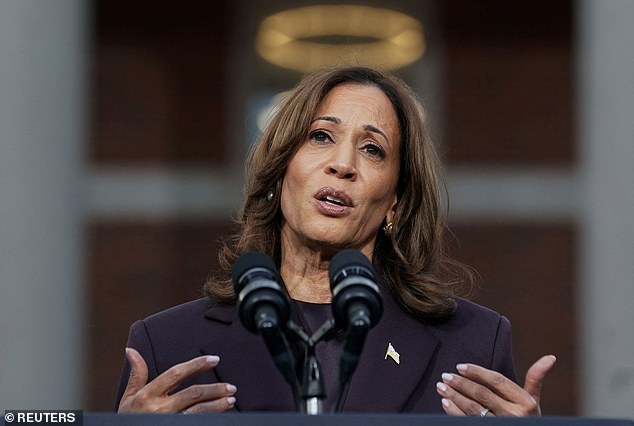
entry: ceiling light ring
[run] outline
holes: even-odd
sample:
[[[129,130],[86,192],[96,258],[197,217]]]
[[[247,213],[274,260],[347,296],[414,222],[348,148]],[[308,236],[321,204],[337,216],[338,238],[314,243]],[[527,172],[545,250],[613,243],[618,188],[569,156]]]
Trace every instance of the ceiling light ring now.
[[[424,53],[425,45],[420,22],[412,17],[393,10],[363,6],[341,5],[330,5],[326,6],[311,6],[293,9],[277,13],[263,20],[256,41],[256,49],[263,58],[276,65],[301,71],[308,71],[317,67],[340,64],[344,55],[355,55],[356,62],[377,65],[387,69],[396,69],[415,61]],[[320,42],[306,39],[322,36],[364,37],[377,41],[337,44]]]

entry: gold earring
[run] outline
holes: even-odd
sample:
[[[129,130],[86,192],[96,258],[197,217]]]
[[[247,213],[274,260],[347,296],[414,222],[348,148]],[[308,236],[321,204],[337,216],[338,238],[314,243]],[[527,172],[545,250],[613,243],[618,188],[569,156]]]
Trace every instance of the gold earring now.
[[[393,229],[393,222],[389,222],[382,228],[386,236],[391,236]]]

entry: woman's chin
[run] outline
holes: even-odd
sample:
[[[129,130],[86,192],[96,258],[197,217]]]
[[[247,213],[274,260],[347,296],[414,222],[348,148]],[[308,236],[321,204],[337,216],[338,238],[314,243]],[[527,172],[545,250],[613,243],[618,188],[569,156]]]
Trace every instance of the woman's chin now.
[[[334,251],[335,253],[345,248],[356,248],[360,249],[373,244],[377,234],[363,236],[359,230],[359,225],[343,221],[329,220],[316,220],[309,222],[307,221],[292,227],[288,223],[282,226],[282,237],[290,247],[295,247],[295,250],[301,250],[302,245],[312,251]],[[355,229],[358,232],[350,232]]]
[[[323,234],[308,236],[306,240],[309,247],[315,250],[322,251],[329,251],[337,252],[346,248],[356,248],[361,249],[370,242],[363,242],[351,237],[347,236],[341,232],[336,232],[334,233]]]

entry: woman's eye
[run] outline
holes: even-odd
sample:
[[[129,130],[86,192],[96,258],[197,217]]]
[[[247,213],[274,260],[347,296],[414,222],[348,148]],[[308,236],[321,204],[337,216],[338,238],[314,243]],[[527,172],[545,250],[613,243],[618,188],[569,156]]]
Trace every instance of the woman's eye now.
[[[327,143],[331,140],[329,136],[326,132],[322,131],[315,131],[310,133],[310,139],[315,141],[318,143]]]
[[[363,146],[362,150],[366,152],[369,155],[373,157],[382,159],[385,155],[384,150],[380,146],[373,144],[367,144]]]

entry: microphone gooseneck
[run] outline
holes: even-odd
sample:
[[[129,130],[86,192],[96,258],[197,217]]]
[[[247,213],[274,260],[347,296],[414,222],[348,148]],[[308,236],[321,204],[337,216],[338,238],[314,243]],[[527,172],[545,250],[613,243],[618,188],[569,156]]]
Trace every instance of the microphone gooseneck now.
[[[296,407],[299,411],[300,406],[297,379],[295,371],[295,359],[283,331],[290,314],[290,304],[281,286],[276,266],[268,256],[260,253],[248,252],[239,257],[232,270],[232,280],[235,292],[238,297],[238,309],[240,319],[246,329],[253,333],[261,335],[278,369],[291,387]]]
[[[368,330],[378,323],[383,311],[383,306],[373,267],[367,257],[357,250],[351,249],[346,249],[334,256],[329,267],[329,275],[332,294],[332,309],[335,322],[338,328],[347,330],[346,339],[340,361],[339,382],[339,389],[336,402],[333,408],[334,413],[340,411],[346,388],[358,364]]]

